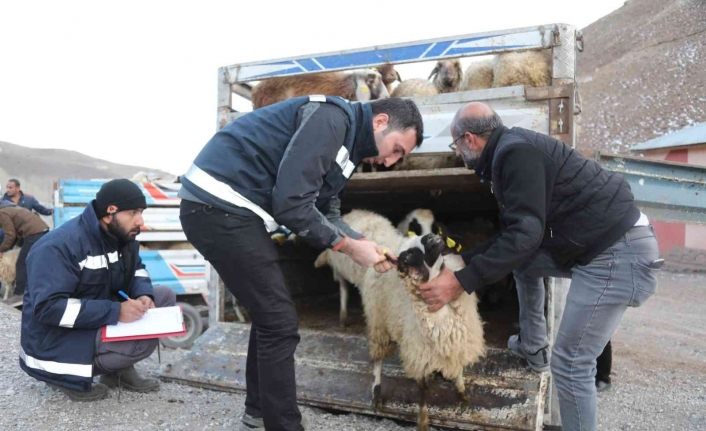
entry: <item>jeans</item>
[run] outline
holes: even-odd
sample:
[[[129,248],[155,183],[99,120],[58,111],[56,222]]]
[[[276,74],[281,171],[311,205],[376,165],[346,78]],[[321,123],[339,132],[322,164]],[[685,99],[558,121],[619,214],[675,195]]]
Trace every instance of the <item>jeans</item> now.
[[[195,247],[214,267],[228,289],[247,310],[252,320],[246,365],[246,389],[245,412],[254,417],[262,417],[267,430],[301,430],[301,417],[296,400],[294,353],[299,340],[297,314],[278,261],[278,252],[261,219],[249,210],[243,209],[236,212],[225,212],[207,205],[181,200],[180,220],[187,238]]]
[[[596,360],[616,330],[627,307],[638,307],[656,291],[655,269],[650,266],[658,257],[658,245],[651,226],[632,228],[616,242],[586,265],[577,265],[571,268],[570,273],[557,267],[547,253],[540,253],[537,258],[514,273],[520,302],[520,326],[522,346],[526,351],[535,351],[547,345],[546,321],[544,315],[544,287],[541,276],[568,277],[572,279],[551,357],[550,366],[558,394],[563,430],[591,431],[596,429]]]

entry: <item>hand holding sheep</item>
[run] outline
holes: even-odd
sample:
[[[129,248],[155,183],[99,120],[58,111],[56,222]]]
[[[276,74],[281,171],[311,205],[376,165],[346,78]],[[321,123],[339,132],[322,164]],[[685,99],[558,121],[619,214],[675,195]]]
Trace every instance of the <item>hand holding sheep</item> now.
[[[385,257],[386,250],[373,241],[362,239],[357,240],[348,237],[344,239],[346,242],[340,251],[346,254],[358,264],[364,267],[369,267],[373,266],[376,271],[382,273],[387,271],[393,268],[393,264]]]
[[[438,276],[419,286],[420,294],[427,305],[430,312],[436,312],[448,303],[458,298],[464,291],[461,285],[453,272],[447,269],[443,269]]]

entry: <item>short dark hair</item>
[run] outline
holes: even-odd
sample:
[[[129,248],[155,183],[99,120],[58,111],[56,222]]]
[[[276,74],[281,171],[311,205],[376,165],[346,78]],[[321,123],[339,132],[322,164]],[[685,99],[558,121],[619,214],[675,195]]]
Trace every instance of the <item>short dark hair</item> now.
[[[423,120],[418,108],[412,100],[393,97],[393,98],[378,99],[370,102],[373,114],[374,115],[383,113],[388,115],[389,119],[389,130],[405,131],[413,127],[416,132],[416,146],[420,146],[423,140]]]
[[[12,178],[8,180],[8,182],[12,182],[14,183],[16,187],[20,187],[20,181],[14,178]]]
[[[503,124],[501,119],[495,111],[492,111],[492,115],[480,117],[474,116],[462,116],[456,119],[452,126],[452,138],[457,138],[466,132],[469,132],[487,139],[494,130],[502,126]]]

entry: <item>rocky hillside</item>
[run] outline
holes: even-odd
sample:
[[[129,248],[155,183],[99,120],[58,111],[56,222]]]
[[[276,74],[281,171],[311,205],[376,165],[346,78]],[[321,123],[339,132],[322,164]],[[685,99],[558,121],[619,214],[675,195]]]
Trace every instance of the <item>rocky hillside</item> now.
[[[583,29],[586,50],[578,56],[578,78],[583,110],[579,117],[578,144],[582,152],[591,153],[596,150],[615,152],[627,152],[630,146],[698,122],[706,121],[706,0],[629,0],[624,6]]]
[[[174,176],[164,172],[142,167],[117,164],[90,157],[77,152],[57,149],[33,149],[0,141],[0,184],[4,193],[5,184],[9,178],[16,178],[20,180],[22,190],[35,196],[45,205],[51,205],[51,199],[54,182],[61,178],[110,178],[125,177],[130,178],[139,172],[150,172],[167,179]]]

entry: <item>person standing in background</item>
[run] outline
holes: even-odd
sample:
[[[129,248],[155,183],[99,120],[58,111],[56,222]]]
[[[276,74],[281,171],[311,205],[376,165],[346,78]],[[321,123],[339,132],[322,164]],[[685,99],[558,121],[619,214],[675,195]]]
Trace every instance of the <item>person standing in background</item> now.
[[[16,205],[38,213],[45,216],[49,216],[53,214],[53,208],[47,208],[40,204],[38,200],[34,196],[22,193],[19,180],[13,178],[7,181],[6,192],[3,196],[2,200],[12,203]]]

